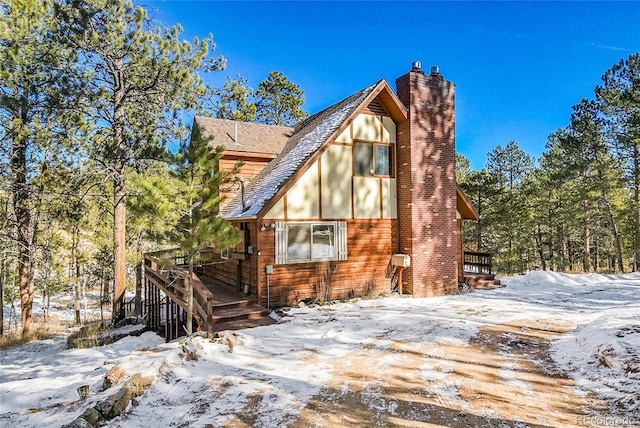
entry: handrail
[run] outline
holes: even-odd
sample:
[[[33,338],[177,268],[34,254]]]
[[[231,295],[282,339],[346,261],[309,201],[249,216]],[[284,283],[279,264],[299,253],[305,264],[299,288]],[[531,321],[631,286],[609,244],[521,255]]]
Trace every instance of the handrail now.
[[[487,252],[469,251],[464,251],[464,271],[466,272],[482,274],[492,274],[492,253]]]
[[[167,263],[157,256],[170,253],[176,249],[143,254],[144,260],[145,274],[152,282],[158,286],[173,300],[180,306],[187,311],[187,287],[188,273],[185,269],[174,264],[167,266]],[[214,303],[214,298],[213,294],[199,279],[193,278],[192,282],[193,288],[194,316],[198,319],[201,324],[205,324],[208,331],[211,323]]]

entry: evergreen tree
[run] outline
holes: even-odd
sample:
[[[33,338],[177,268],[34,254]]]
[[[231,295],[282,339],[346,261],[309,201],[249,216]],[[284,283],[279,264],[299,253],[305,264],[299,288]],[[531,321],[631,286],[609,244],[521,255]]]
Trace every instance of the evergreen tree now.
[[[237,80],[232,80],[229,76],[224,84],[223,88],[218,90],[216,94],[218,99],[215,106],[215,114],[217,118],[246,122],[251,122],[255,119],[257,107],[254,98],[254,92],[252,88],[248,86],[247,80],[237,74]]]
[[[308,116],[308,113],[300,109],[304,103],[304,94],[297,84],[290,81],[285,75],[278,71],[272,71],[268,77],[259,84],[256,92],[257,102],[257,112],[256,117],[257,121],[262,123],[281,126],[291,126]]]
[[[495,240],[491,236],[491,225],[495,221],[496,213],[496,206],[495,201],[499,192],[496,177],[483,168],[481,171],[470,171],[461,177],[460,186],[472,203],[479,216],[478,220],[474,222],[465,222],[464,227],[464,239],[467,246],[474,248],[478,251],[494,251]]]
[[[138,209],[156,218],[163,218],[163,224],[155,230],[157,239],[161,237],[164,241],[177,245],[185,256],[185,262],[188,266],[187,315],[187,331],[192,333],[193,303],[193,278],[195,258],[206,248],[213,246],[220,249],[227,249],[236,245],[240,240],[240,231],[229,222],[217,215],[221,198],[218,190],[220,186],[231,181],[237,171],[218,171],[217,166],[224,150],[224,146],[219,146],[212,150],[208,139],[204,138],[199,129],[195,128],[190,142],[182,144],[167,177],[155,176],[140,182],[144,191],[139,201]]]
[[[526,223],[527,215],[525,209],[525,192],[529,176],[533,172],[535,164],[533,158],[520,149],[515,142],[511,140],[506,147],[498,146],[488,154],[487,171],[497,180],[498,192],[492,203],[496,210],[496,219],[495,223],[497,240],[495,246],[507,246],[499,249],[499,268],[508,273],[520,272],[526,269],[527,260],[531,239],[530,225]]]
[[[209,52],[214,49],[212,35],[202,40],[195,39],[193,44],[180,39],[182,30],[180,26],[168,28],[153,28],[145,10],[127,0],[63,0],[58,10],[58,16],[68,30],[65,35],[68,41],[81,52],[83,65],[92,72],[86,112],[94,126],[91,154],[113,180],[113,221],[114,281],[113,318],[117,320],[124,317],[123,301],[126,282],[126,182],[130,168],[139,166],[140,160],[161,157],[167,142],[181,138],[184,130],[180,121],[180,111],[198,108],[198,103],[207,90],[197,72],[221,69],[224,60],[209,58]]]
[[[54,17],[51,2],[43,0],[3,0],[0,4],[0,131],[2,172],[7,174],[11,197],[12,220],[15,226],[16,250],[18,254],[18,279],[21,304],[23,336],[29,336],[33,331],[32,305],[33,306],[36,251],[39,230],[38,226],[39,212],[43,183],[38,181],[38,175],[55,169],[57,164],[67,157],[65,150],[74,131],[81,126],[71,107],[77,105],[70,88],[82,90],[76,71],[76,53],[61,43],[59,22]]]
[[[627,186],[633,198],[629,210],[631,214],[629,218],[633,219],[632,234],[632,267],[634,271],[640,269],[640,54],[636,53],[629,56],[626,60],[622,59],[602,76],[603,83],[596,88],[596,95],[601,104],[601,108],[605,115],[610,143],[627,171]]]

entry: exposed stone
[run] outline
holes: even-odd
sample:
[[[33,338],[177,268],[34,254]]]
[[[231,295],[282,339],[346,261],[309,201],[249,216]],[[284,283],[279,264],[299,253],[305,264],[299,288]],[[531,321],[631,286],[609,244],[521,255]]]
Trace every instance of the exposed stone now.
[[[112,401],[108,398],[109,399],[98,401],[94,407],[97,412],[104,418],[106,418],[109,413],[110,412],[113,405]]]
[[[104,378],[102,387],[104,391],[105,390],[110,388],[115,385],[117,385],[125,374],[125,372],[118,366],[113,366],[107,373]]]
[[[83,419],[88,422],[92,426],[98,426],[99,423],[102,418],[101,414],[94,408],[93,407],[87,409],[81,414],[79,418]]]
[[[76,428],[97,427],[103,425],[105,421],[113,419],[123,413],[127,408],[129,404],[133,402],[135,397],[142,395],[147,387],[153,382],[155,376],[147,376],[143,377],[140,373],[135,373],[130,379],[125,382],[124,386],[115,393],[110,395],[107,399],[97,402],[93,408],[86,409],[79,418],[63,426],[63,428]],[[118,373],[117,380],[119,381],[124,374],[120,368],[116,366],[109,372]],[[105,384],[108,379],[105,378]]]
[[[71,422],[62,426],[62,428],[94,428],[94,425],[84,419],[80,418],[77,418]]]
[[[124,387],[117,392],[109,397],[109,401],[111,402],[111,407],[105,419],[109,420],[114,418],[118,416],[124,412],[132,398],[132,393],[128,388]]]

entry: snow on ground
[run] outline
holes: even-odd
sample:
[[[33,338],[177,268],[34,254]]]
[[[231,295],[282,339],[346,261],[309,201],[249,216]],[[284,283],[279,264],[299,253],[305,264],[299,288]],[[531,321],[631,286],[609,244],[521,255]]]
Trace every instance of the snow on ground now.
[[[128,413],[111,421],[108,426],[147,427],[153,420],[164,426],[223,426],[250,406],[254,409],[253,427],[289,426],[339,371],[349,371],[348,365],[364,360],[372,372],[383,372],[409,357],[401,352],[389,352],[400,344],[419,345],[424,349],[439,346],[467,346],[482,329],[519,320],[551,320],[573,326],[551,343],[551,356],[559,368],[575,379],[575,392],[584,396],[595,393],[605,402],[611,413],[640,420],[640,306],[640,273],[621,275],[572,275],[549,272],[534,272],[523,276],[502,279],[505,288],[479,291],[470,294],[421,299],[395,297],[292,309],[284,313],[279,324],[237,332],[237,343],[231,353],[228,346],[199,336],[167,343],[155,334],[146,333],[139,337],[128,337],[116,343],[90,349],[65,349],[65,336],[2,350],[0,381],[0,426],[60,426],[71,421],[85,410],[114,392],[116,387],[102,392],[102,381],[108,370],[117,365],[128,374],[154,375],[156,380]],[[462,386],[454,376],[454,360],[422,358],[414,383],[431,384],[438,401],[468,412],[473,411],[463,396]],[[506,386],[517,389],[526,397],[533,397],[533,389],[518,372],[516,361],[505,347],[498,377]],[[397,404],[383,395],[384,384],[371,382],[360,391],[372,415],[382,412],[398,416]],[[90,384],[91,395],[84,401],[79,399],[76,388]],[[355,386],[345,382],[333,393],[347,396]],[[494,418],[496,412],[487,407],[481,411]]]

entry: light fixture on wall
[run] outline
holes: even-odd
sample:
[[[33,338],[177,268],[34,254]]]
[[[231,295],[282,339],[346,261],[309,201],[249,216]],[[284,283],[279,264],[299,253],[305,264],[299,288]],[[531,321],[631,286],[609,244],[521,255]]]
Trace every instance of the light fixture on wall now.
[[[265,231],[266,230],[266,226],[263,224],[260,229],[261,231]]]

